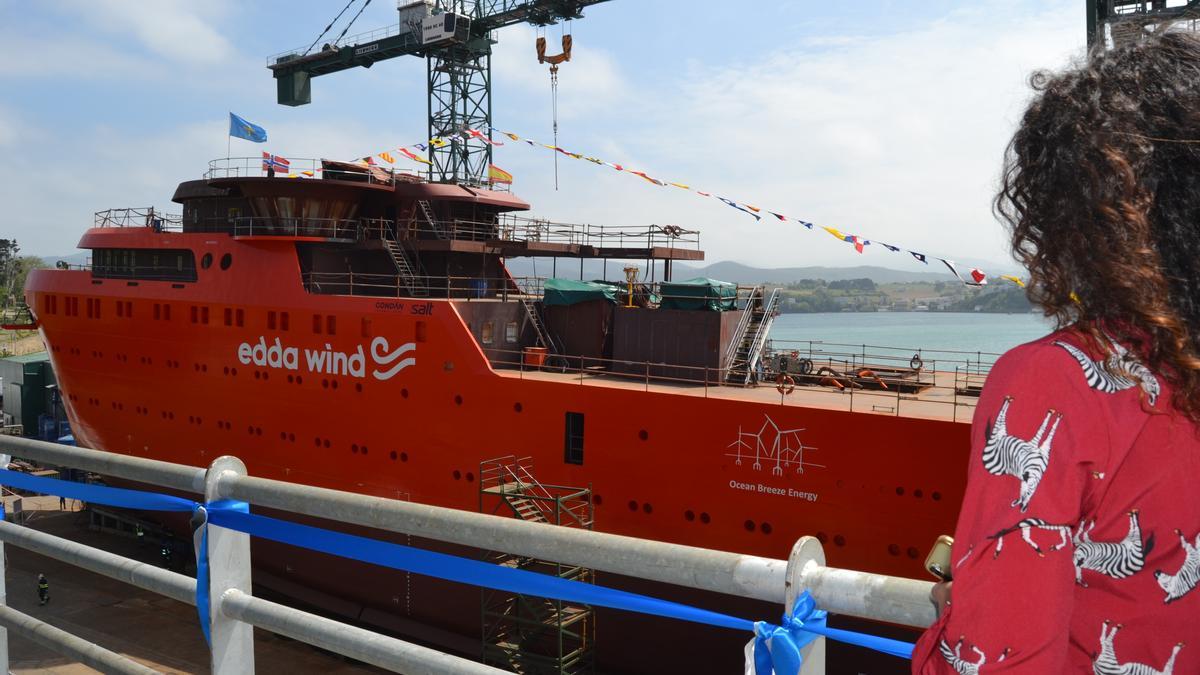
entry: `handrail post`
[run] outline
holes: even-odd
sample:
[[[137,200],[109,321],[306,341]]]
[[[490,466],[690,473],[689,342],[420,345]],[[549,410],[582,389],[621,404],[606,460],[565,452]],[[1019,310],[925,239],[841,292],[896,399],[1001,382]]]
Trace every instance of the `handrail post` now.
[[[8,633],[6,628],[0,627],[0,673],[9,673]],[[4,544],[0,540],[0,607],[7,607],[5,552]],[[4,521],[5,515],[3,505],[0,503],[0,521]],[[4,461],[4,466],[7,466],[10,456],[6,454],[0,457]]]
[[[815,567],[824,567],[826,562],[822,545],[816,537],[802,536],[795,544],[790,553],[786,570],[785,615],[791,616],[796,598],[805,590],[804,576],[807,571]],[[825,665],[826,657],[826,641],[824,637],[819,637],[801,649],[802,662],[799,675],[824,675],[826,671]]]
[[[215,675],[251,675],[255,672],[254,659],[253,626],[225,615],[221,610],[222,597],[227,590],[234,589],[251,594],[251,582],[250,535],[208,524],[207,539],[210,579],[209,586],[211,642],[211,672]],[[223,456],[213,461],[205,476],[205,498],[207,503],[221,499],[217,483],[226,475],[247,476],[245,464],[237,457]]]

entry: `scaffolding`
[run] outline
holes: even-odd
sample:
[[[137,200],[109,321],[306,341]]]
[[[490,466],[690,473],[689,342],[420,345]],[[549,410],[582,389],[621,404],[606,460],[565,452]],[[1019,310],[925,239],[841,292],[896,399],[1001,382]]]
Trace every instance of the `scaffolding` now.
[[[592,673],[594,664],[595,616],[591,606],[483,588],[481,597],[483,662],[527,675]],[[481,513],[509,516],[531,522],[592,530],[594,515],[591,489],[542,484],[533,477],[531,458],[517,458],[511,455],[481,462],[479,504]],[[581,566],[557,563],[503,552],[489,552],[486,557],[495,564],[587,583],[595,583],[595,571]]]

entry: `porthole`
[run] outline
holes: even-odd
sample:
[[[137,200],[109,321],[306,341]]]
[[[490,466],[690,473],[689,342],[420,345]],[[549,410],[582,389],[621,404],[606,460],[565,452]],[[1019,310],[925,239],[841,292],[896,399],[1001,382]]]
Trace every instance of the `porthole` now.
[[[460,395],[455,395],[454,400],[455,404],[461,406],[463,403],[463,397]]]
[[[899,545],[893,543],[888,546],[888,551],[890,555],[895,556],[899,556],[901,551]]]
[[[751,532],[755,531],[756,527],[754,520],[745,520],[743,525],[745,530]]]
[[[835,545],[840,547],[845,546],[846,542],[845,537],[839,534],[834,536],[833,540]]]
[[[220,263],[220,270],[228,270],[232,263],[232,258],[231,254],[227,253],[222,256]]]
[[[389,457],[392,461],[396,460],[398,455],[396,451],[390,451],[389,456]]]
[[[458,470],[454,470],[452,475],[453,475],[454,480],[460,480],[462,476],[460,471]]]
[[[523,412],[523,406],[520,402],[516,402],[513,406],[514,412],[519,413]]]
[[[408,456],[406,452],[401,452],[400,455],[400,461],[403,462],[407,462],[408,460]]]
[[[638,502],[634,500],[630,500],[628,503],[629,510],[637,512],[638,508]]]
[[[638,436],[640,440],[644,441],[648,440],[648,431],[643,429],[638,432]]]
[[[205,253],[201,260],[201,266],[204,270],[210,268],[213,260],[213,257],[211,253]]]
[[[686,510],[684,514],[685,520],[690,521],[688,522],[694,521],[696,517],[695,513],[691,510]]]
[[[643,512],[650,515],[653,511],[653,506],[649,503],[643,503],[642,508]]]
[[[601,495],[597,494],[593,496],[593,504],[597,506],[601,505],[603,501]]]
[[[770,535],[773,530],[772,526],[769,523],[765,522],[760,525],[760,531],[765,535]]]
[[[700,516],[699,516],[701,523],[706,524],[710,523],[711,519],[710,515],[706,512],[701,512]]]

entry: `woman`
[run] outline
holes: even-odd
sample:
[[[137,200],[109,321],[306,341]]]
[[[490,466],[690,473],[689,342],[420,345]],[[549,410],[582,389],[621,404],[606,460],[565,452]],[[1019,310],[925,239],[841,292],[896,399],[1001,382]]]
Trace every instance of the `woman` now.
[[[1059,74],[1033,76],[1036,95],[1012,142],[996,209],[1011,226],[1014,252],[1030,271],[1029,295],[1061,328],[1053,334],[1010,351],[993,367],[975,415],[968,483],[951,560],[954,582],[936,587],[942,617],[919,640],[912,664],[915,673],[1200,673],[1200,466],[1200,120],[1200,41],[1188,33],[1166,33],[1127,47],[1093,55],[1085,64]]]

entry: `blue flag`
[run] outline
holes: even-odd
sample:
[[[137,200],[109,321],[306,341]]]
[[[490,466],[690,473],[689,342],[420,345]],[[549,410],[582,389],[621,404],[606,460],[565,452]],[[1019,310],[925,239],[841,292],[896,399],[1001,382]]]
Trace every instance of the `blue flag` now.
[[[259,143],[267,142],[267,132],[263,128],[248,121],[230,112],[230,128],[229,135],[235,137]]]

